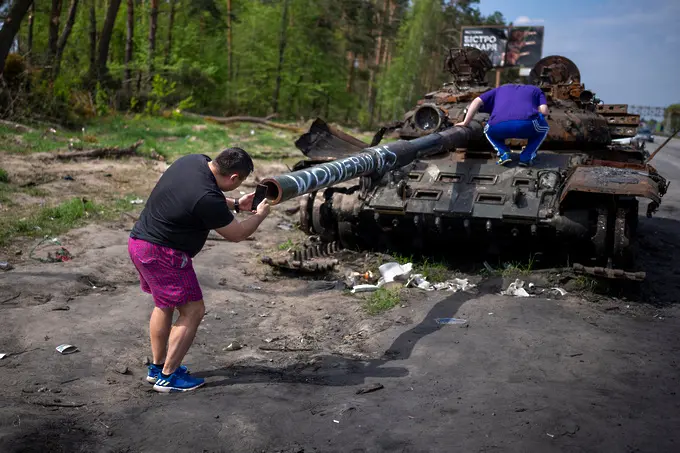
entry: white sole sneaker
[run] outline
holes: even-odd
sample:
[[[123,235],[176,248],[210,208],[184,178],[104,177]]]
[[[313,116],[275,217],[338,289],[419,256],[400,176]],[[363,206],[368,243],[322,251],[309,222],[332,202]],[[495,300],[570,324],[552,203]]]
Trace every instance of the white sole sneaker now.
[[[201,387],[206,383],[204,382],[202,383],[190,388],[183,388],[161,386],[156,384],[154,384],[153,389],[154,390],[161,393],[166,393],[185,392],[192,391]]]

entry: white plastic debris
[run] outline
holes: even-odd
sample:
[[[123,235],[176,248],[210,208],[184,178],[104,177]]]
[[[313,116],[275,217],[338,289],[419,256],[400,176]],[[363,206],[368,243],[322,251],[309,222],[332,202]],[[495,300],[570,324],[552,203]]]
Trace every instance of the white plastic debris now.
[[[278,224],[277,227],[278,228],[285,231],[289,231],[293,229],[294,227],[292,223],[286,222],[282,222]]]
[[[459,318],[435,318],[435,322],[438,324],[443,325],[463,325],[467,323],[467,320]]]
[[[530,295],[524,288],[524,281],[517,279],[512,283],[510,284],[507,290],[501,291],[502,296],[503,295],[515,296],[520,297],[530,297]]]
[[[412,263],[408,263],[401,265],[396,262],[389,262],[380,266],[379,270],[382,277],[381,279],[383,283],[389,283],[393,281],[400,281],[407,282],[409,278],[410,274],[412,270]]]
[[[381,287],[377,285],[364,284],[360,284],[353,287],[351,291],[352,294],[364,292],[371,292],[376,291]]]
[[[433,284],[429,282],[420,274],[413,274],[407,284],[407,286],[416,287],[427,291],[431,291],[438,290],[436,291],[446,290],[455,292],[470,289],[476,285],[469,283],[468,279],[463,279],[455,278],[442,282]]]
[[[76,346],[68,344],[64,344],[57,346],[56,349],[59,353],[64,355],[74,353],[78,351],[78,349]]]
[[[4,358],[10,354],[4,353],[0,353],[0,360]]]
[[[133,204],[141,204],[145,201],[143,199],[139,198],[133,200],[131,200],[130,203]]]
[[[551,290],[559,293],[561,297],[567,294],[567,291],[563,289],[558,287],[555,287],[551,289]]]
[[[416,287],[427,291],[431,291],[435,289],[421,274],[415,274],[411,276],[406,285],[408,287]]]

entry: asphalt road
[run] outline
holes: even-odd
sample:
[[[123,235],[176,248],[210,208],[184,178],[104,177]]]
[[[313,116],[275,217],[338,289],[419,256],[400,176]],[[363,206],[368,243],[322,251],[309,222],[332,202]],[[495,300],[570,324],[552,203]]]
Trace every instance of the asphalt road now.
[[[668,194],[664,198],[661,206],[657,214],[658,217],[671,218],[676,220],[680,219],[680,187],[677,186],[680,182],[680,139],[676,138],[670,141],[665,147],[661,149],[650,163],[666,178],[671,181]],[[651,154],[667,139],[664,137],[656,137],[654,144],[650,143],[646,143],[646,148]]]

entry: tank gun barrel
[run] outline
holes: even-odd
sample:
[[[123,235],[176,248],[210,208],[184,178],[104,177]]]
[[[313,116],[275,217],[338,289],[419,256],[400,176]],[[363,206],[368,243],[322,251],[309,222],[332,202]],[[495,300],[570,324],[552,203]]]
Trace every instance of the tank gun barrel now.
[[[471,139],[479,139],[482,135],[482,125],[474,120],[469,127],[453,127],[411,140],[401,140],[391,143],[367,148],[352,156],[332,161],[286,174],[263,179],[260,183],[268,187],[266,197],[273,206],[293,198],[353,179],[374,174],[382,175],[396,168],[402,167],[420,158],[457,148],[465,148]]]

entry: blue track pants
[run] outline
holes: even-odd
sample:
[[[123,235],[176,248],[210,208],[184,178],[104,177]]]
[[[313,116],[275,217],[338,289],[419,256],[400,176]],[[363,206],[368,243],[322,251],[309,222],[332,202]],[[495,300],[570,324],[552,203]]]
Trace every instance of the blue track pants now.
[[[532,161],[536,156],[537,151],[547,135],[549,130],[549,126],[543,115],[540,113],[538,117],[532,120],[514,120],[501,122],[491,126],[487,125],[484,130],[486,137],[500,156],[510,152],[510,148],[505,143],[505,139],[514,138],[527,139],[527,145],[520,155],[520,161],[527,163]]]

